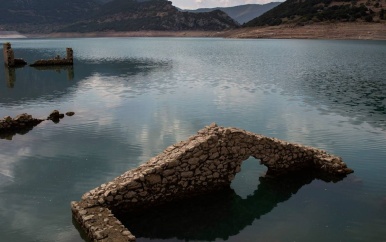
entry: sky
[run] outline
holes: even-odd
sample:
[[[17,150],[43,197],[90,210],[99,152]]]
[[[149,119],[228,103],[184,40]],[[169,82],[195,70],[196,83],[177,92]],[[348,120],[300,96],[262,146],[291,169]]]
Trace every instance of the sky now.
[[[247,4],[263,4],[275,1],[280,2],[278,1],[282,2],[284,0],[169,0],[172,1],[173,5],[182,9],[192,9],[203,8],[224,7],[228,7]]]

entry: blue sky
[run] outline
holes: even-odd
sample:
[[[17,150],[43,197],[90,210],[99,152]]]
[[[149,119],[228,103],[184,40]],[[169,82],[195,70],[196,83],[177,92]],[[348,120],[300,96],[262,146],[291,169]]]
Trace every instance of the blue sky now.
[[[249,4],[263,4],[268,3],[274,1],[282,2],[284,0],[170,0],[172,1],[174,6],[184,9],[193,9],[202,8],[223,7],[229,7],[238,5]]]

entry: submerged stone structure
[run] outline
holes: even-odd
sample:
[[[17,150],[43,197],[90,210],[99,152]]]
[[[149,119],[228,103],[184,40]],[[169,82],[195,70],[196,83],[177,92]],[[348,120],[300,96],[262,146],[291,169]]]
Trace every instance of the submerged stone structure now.
[[[3,49],[4,63],[6,67],[19,67],[23,66],[27,64],[27,62],[22,59],[19,58],[15,58],[13,49],[12,48],[10,43],[8,42],[3,44]]]
[[[165,151],[137,168],[126,172],[112,181],[104,184],[84,194],[80,201],[71,203],[73,217],[92,241],[135,241],[135,236],[113,215],[125,212],[136,211],[171,201],[190,197],[229,187],[236,174],[240,171],[242,162],[251,156],[257,159],[268,168],[267,176],[277,176],[303,170],[307,172],[311,170],[320,172],[327,176],[341,178],[352,172],[342,160],[341,158],[316,148],[286,142],[275,138],[271,138],[239,129],[220,127],[213,123],[201,130],[195,135],[186,140],[168,147]]]
[[[73,65],[73,49],[71,48],[66,48],[66,56],[65,58],[61,58],[58,54],[55,58],[49,59],[43,59],[35,61],[34,63],[29,66],[35,67],[42,66],[60,66]]]
[[[58,55],[55,57],[51,59],[44,59],[38,60],[31,64],[30,65],[30,66],[35,67],[56,66],[64,66],[73,65],[73,49],[71,48],[66,48],[66,57],[62,58]],[[11,43],[7,42],[3,44],[3,53],[5,66],[10,68],[17,67],[22,67],[24,66],[28,63],[22,59],[18,58],[15,58],[13,48],[12,50]]]

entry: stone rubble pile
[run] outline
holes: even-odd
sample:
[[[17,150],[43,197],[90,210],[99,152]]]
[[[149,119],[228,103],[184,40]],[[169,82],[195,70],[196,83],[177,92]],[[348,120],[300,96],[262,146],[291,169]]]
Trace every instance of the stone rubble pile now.
[[[33,127],[45,120],[43,119],[38,119],[31,117],[33,116],[26,113],[24,113],[19,115],[14,118],[7,116],[2,119],[0,119],[0,132],[15,130],[21,129],[29,127]]]
[[[104,184],[84,194],[81,201],[72,203],[73,216],[85,230],[91,240],[100,241],[95,233],[86,226],[86,218],[80,211],[85,211],[90,215],[91,209],[100,208],[109,208],[114,214],[126,211],[132,211],[161,204],[173,200],[195,196],[202,193],[206,193],[229,186],[236,174],[240,171],[242,162],[251,156],[257,159],[268,168],[267,175],[279,175],[294,171],[315,169],[333,176],[345,176],[353,171],[338,157],[318,149],[263,136],[235,128],[229,128],[219,127],[215,124],[211,124],[198,132],[198,134],[186,140],[168,147],[165,151],[137,168],[126,172],[112,181]],[[97,232],[105,227],[104,223],[95,221],[94,227]],[[136,238],[130,234],[130,238],[124,235],[119,241],[132,241]],[[116,239],[122,228],[117,228],[111,235]]]
[[[64,114],[60,114],[58,110],[54,110],[46,119],[33,118],[32,115],[25,113],[18,115],[14,118],[7,116],[1,119],[0,120],[0,138],[12,139],[12,135],[13,136],[18,133],[20,134],[24,134],[31,130],[36,126],[45,120],[51,120],[56,123],[58,123],[60,119],[64,118]],[[76,113],[72,112],[67,112],[66,115],[68,116],[72,116]]]

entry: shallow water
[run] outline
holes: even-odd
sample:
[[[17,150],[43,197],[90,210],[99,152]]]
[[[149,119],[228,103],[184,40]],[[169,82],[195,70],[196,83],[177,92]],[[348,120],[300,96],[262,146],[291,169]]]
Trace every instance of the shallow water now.
[[[26,112],[37,117],[46,117],[54,108],[63,112],[74,111],[76,116],[63,118],[58,124],[46,121],[24,135],[14,135],[11,140],[0,139],[0,241],[83,241],[71,220],[70,201],[79,200],[83,193],[143,163],[177,141],[184,140],[206,125],[215,122],[223,126],[233,126],[265,135],[324,149],[341,157],[356,172],[338,183],[328,183],[313,177],[293,177],[283,181],[263,179],[266,168],[253,159],[246,160],[232,185],[233,190],[211,197],[157,210],[155,220],[152,211],[126,223],[141,241],[153,240],[280,241],[386,241],[386,160],[386,41],[270,40],[242,40],[171,38],[96,38],[92,39],[40,39],[10,40],[17,56],[31,61],[65,54],[65,47],[73,47],[75,57],[75,67],[55,70],[43,70],[27,67],[11,70],[0,68],[0,117]]]

